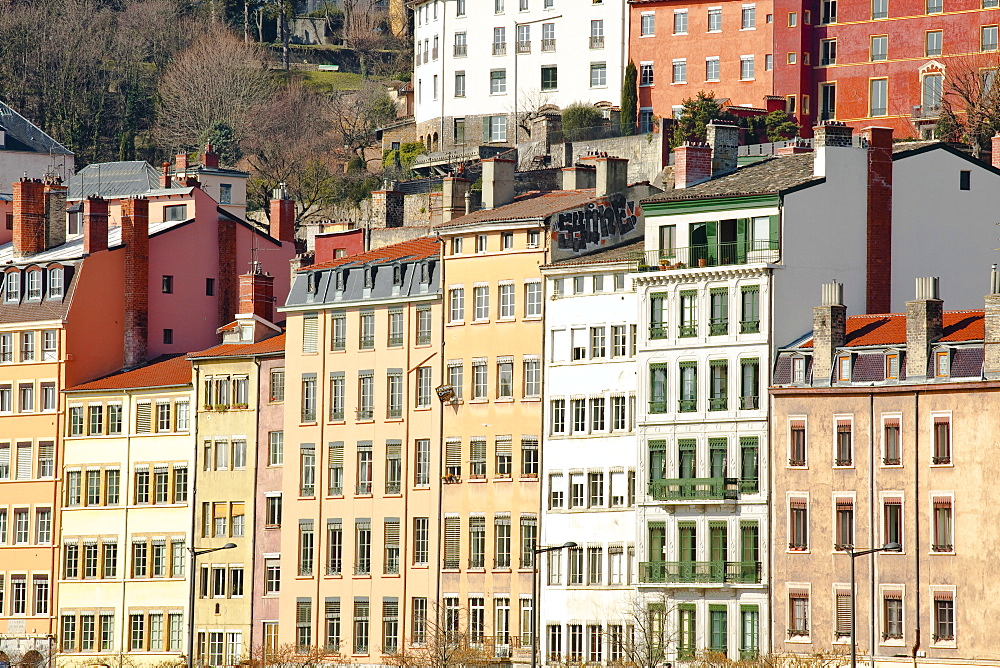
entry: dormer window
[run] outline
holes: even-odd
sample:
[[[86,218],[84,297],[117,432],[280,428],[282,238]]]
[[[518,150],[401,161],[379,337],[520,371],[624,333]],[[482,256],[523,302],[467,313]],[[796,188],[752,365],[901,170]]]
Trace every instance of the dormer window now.
[[[843,382],[847,382],[851,380],[851,360],[849,355],[839,357],[838,362],[838,379]]]
[[[425,284],[430,284],[431,262],[425,262],[421,264],[421,272],[420,283]]]
[[[40,300],[42,295],[42,271],[38,269],[27,271],[27,298],[30,300]]]
[[[401,286],[403,281],[403,267],[397,264],[393,266],[393,286]]]
[[[311,294],[315,294],[317,290],[317,283],[316,274],[312,272],[307,274],[307,292]]]
[[[64,269],[61,267],[53,267],[48,270],[48,297],[51,299],[62,298],[64,290]]]
[[[347,270],[334,272],[336,273],[336,290],[343,291],[345,287],[347,272]]]
[[[4,302],[17,302],[20,298],[20,273],[16,271],[6,273],[6,281],[4,293]]]
[[[791,379],[793,383],[801,384],[805,382],[805,357],[793,357],[791,361]]]
[[[899,357],[898,353],[888,353],[885,357],[886,369],[885,376],[886,374],[886,379],[899,379]]]
[[[935,377],[948,377],[950,374],[949,365],[949,353],[946,349],[945,351],[940,351],[935,353],[934,364],[935,362]]]
[[[364,270],[364,287],[369,289],[373,287],[374,281],[374,268],[366,267]]]

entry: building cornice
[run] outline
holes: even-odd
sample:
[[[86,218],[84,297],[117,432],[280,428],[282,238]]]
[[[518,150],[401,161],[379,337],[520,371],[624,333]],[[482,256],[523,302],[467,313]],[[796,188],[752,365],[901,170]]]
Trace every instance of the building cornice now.
[[[396,304],[402,305],[409,302],[418,302],[437,301],[442,299],[442,295],[438,292],[425,295],[411,296],[405,296],[376,299],[367,299],[338,302],[320,302],[309,304],[286,305],[277,309],[278,312],[287,313],[305,312],[323,310],[330,310],[353,307],[369,307]]]
[[[633,282],[638,286],[645,286],[668,285],[679,283],[689,283],[693,280],[722,280],[751,277],[767,277],[773,269],[781,267],[780,265],[766,264],[733,266],[702,268],[677,269],[633,274]]]
[[[928,383],[924,382],[911,384],[904,383],[888,386],[862,386],[811,387],[807,386],[787,387],[771,387],[768,391],[771,396],[778,397],[804,395],[864,396],[871,394],[947,393],[977,391],[1000,391],[1000,381],[990,381],[977,380],[965,382]]]

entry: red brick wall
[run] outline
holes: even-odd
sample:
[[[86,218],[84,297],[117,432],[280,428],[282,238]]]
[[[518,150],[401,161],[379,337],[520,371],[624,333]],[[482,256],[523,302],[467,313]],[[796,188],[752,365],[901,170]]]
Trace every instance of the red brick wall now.
[[[273,322],[274,318],[273,276],[261,273],[245,274],[239,277],[239,303],[237,313],[242,314],[254,314],[269,322]]]
[[[149,276],[148,200],[143,198],[130,198],[121,201],[122,241],[125,247],[124,271],[125,275],[124,352],[124,368],[132,368],[146,361],[148,348]]]
[[[84,201],[84,253],[88,255],[108,249],[108,201],[98,197],[90,197]]]
[[[675,159],[674,170],[675,188],[683,188],[707,181],[711,176],[711,148],[705,143],[685,143],[674,150]]]
[[[44,251],[45,241],[44,219],[45,211],[45,195],[43,182],[37,180],[21,179],[13,184],[13,245],[16,256],[28,256]]]
[[[861,133],[869,140],[868,159],[867,220],[867,266],[866,313],[891,313],[892,201],[892,181],[893,177],[892,148],[893,132],[891,128],[869,127]]]
[[[218,326],[220,327],[232,321],[236,312],[238,292],[237,257],[236,230],[235,223],[231,218],[219,216],[218,225]]]

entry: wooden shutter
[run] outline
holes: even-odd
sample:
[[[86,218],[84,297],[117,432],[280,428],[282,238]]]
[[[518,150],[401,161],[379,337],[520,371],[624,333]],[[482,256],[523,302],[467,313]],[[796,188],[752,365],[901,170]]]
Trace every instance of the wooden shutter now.
[[[398,519],[386,519],[384,525],[384,543],[385,547],[399,547],[400,539],[400,524]]]
[[[315,314],[303,316],[302,345],[302,353],[315,353],[318,349],[317,341],[318,337],[318,318]]]
[[[851,597],[849,591],[838,591],[836,594],[836,636],[849,636],[851,632]]]
[[[150,433],[151,429],[151,402],[143,402],[136,405],[136,420],[135,433]]]
[[[16,478],[19,480],[26,480],[32,477],[32,443],[18,443],[17,448],[17,474]]]
[[[448,473],[455,473],[460,476],[461,472],[462,453],[461,452],[461,439],[447,439],[445,446],[445,463]]]
[[[460,552],[461,527],[461,521],[459,517],[446,517],[444,522],[445,538],[445,549],[444,568],[449,569],[457,569],[459,566]]]

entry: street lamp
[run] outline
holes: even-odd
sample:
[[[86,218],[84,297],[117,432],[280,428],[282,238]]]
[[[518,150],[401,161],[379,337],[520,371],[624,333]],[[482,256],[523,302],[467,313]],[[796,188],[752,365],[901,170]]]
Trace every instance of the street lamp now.
[[[230,542],[220,547],[203,549],[198,549],[192,546],[187,548],[191,556],[188,613],[188,627],[187,650],[186,664],[187,668],[193,668],[194,663],[193,658],[195,623],[195,616],[194,612],[197,574],[196,567],[197,557],[213,552],[223,550],[237,548],[237,544]]]
[[[845,550],[851,559],[851,634],[850,638],[851,648],[851,668],[856,668],[857,662],[856,619],[856,591],[855,560],[860,557],[880,552],[900,552],[902,548],[899,542],[889,542],[882,547],[857,551],[851,546],[846,546]]]
[[[539,573],[537,556],[545,553],[578,547],[576,542],[568,541],[561,545],[544,548],[537,548],[533,549],[534,556],[533,560],[532,585],[532,629],[531,648],[532,652],[531,663],[532,668],[537,668],[538,614],[538,601],[537,582]]]

